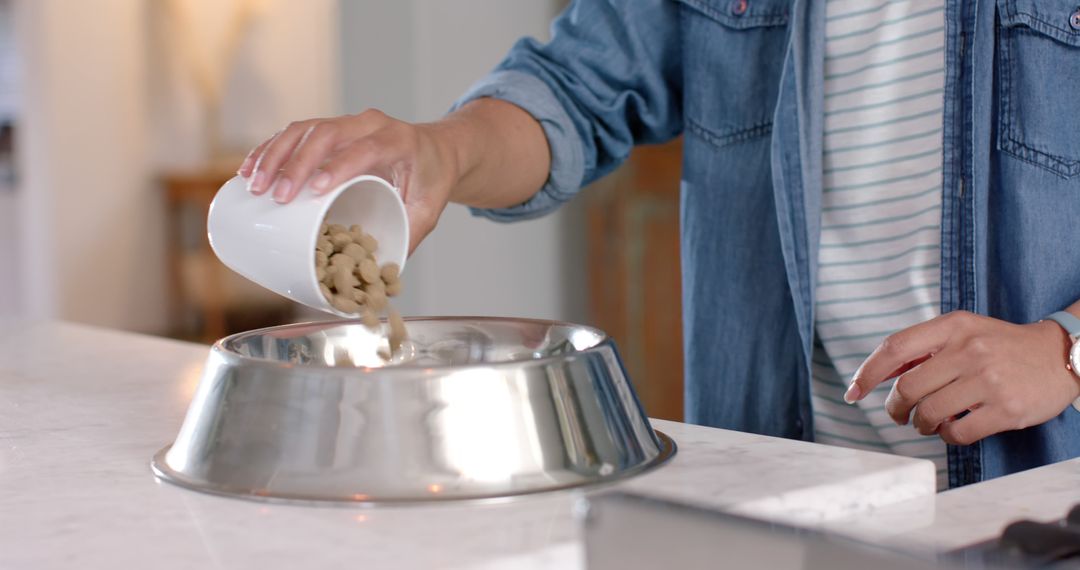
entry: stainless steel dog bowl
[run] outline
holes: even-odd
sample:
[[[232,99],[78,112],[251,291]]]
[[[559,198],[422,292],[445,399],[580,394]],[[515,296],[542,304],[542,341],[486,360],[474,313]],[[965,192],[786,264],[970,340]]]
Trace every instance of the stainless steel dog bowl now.
[[[175,443],[156,454],[151,465],[160,479],[201,491],[244,497],[307,501],[400,502],[503,497],[608,482],[641,472],[670,458],[676,450],[670,438],[653,431],[626,375],[611,339],[596,329],[556,322],[491,318],[408,319],[409,340],[402,351],[387,363],[385,337],[353,321],[291,325],[257,330],[224,338],[213,346],[200,383]]]

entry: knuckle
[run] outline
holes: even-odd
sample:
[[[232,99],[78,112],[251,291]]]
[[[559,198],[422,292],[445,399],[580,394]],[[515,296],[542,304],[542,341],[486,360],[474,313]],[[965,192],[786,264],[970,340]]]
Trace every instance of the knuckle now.
[[[890,354],[897,354],[903,351],[904,342],[900,336],[894,334],[888,336],[881,342],[880,349],[883,353]]]
[[[979,375],[984,385],[988,387],[995,395],[1002,395],[1001,392],[1005,385],[1003,378],[996,368],[991,367],[987,367],[981,370]]]
[[[336,132],[337,127],[333,122],[327,121],[322,121],[311,125],[306,129],[308,141],[331,136]]]
[[[961,331],[970,330],[977,317],[975,314],[965,310],[956,310],[946,314],[941,318],[948,323],[950,328]]]
[[[894,384],[894,391],[899,401],[903,403],[913,403],[916,396],[916,390],[912,379],[906,375],[902,375]]]
[[[369,121],[378,123],[385,122],[389,117],[383,112],[378,109],[372,108],[368,108],[357,115],[357,118],[364,121]]]
[[[936,427],[940,418],[937,410],[933,403],[929,402],[923,402],[918,405],[915,412],[916,424],[932,427]]]
[[[966,352],[977,358],[984,358],[990,355],[992,351],[990,344],[984,336],[974,336],[967,340],[965,347]]]
[[[285,163],[280,170],[282,176],[291,179],[296,179],[301,173],[303,169],[303,164],[294,157]]]
[[[935,425],[924,421],[916,421],[915,424],[917,431],[920,435],[927,436],[933,435],[935,432]]]
[[[947,315],[956,321],[962,323],[967,323],[971,322],[976,318],[975,314],[967,310],[960,309],[951,312]]]
[[[895,421],[902,421],[904,415],[903,412],[904,407],[898,398],[888,397],[885,403],[885,412]]]

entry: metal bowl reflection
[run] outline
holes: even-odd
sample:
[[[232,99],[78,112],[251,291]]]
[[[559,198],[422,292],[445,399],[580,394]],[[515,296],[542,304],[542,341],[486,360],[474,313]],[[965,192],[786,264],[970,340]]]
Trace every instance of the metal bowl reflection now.
[[[212,347],[200,384],[175,442],[153,457],[154,474],[167,481],[201,491],[245,497],[307,501],[400,502],[503,497],[613,481],[654,467],[674,455],[674,442],[652,429],[624,371],[612,340],[596,329],[557,322],[494,318],[428,318],[406,320],[410,338],[401,353],[386,361],[386,338],[353,321],[288,325],[227,336]]]

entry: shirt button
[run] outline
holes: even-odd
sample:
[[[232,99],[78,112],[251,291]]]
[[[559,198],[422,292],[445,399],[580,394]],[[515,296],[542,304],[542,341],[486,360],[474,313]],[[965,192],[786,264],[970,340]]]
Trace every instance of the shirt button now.
[[[734,15],[741,16],[747,11],[748,7],[748,0],[734,0],[731,5],[731,11]],[[1080,15],[1079,11],[1076,16],[1075,14],[1074,18],[1078,15]]]
[[[1069,22],[1071,27],[1075,30],[1080,31],[1080,9],[1076,10],[1070,17]]]

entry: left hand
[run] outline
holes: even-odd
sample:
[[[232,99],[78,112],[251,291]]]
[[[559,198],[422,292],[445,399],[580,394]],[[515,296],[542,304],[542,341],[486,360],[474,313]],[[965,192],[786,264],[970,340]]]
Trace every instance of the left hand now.
[[[888,379],[899,376],[886,401],[886,410],[897,424],[907,424],[914,410],[914,427],[923,435],[938,434],[948,444],[967,445],[999,432],[1020,429],[1043,423],[1058,415],[1080,395],[1080,381],[1065,367],[1069,341],[1067,333],[1053,321],[1019,325],[962,311],[955,311],[905,329],[886,338],[865,361],[856,373],[845,399],[854,402]]]

